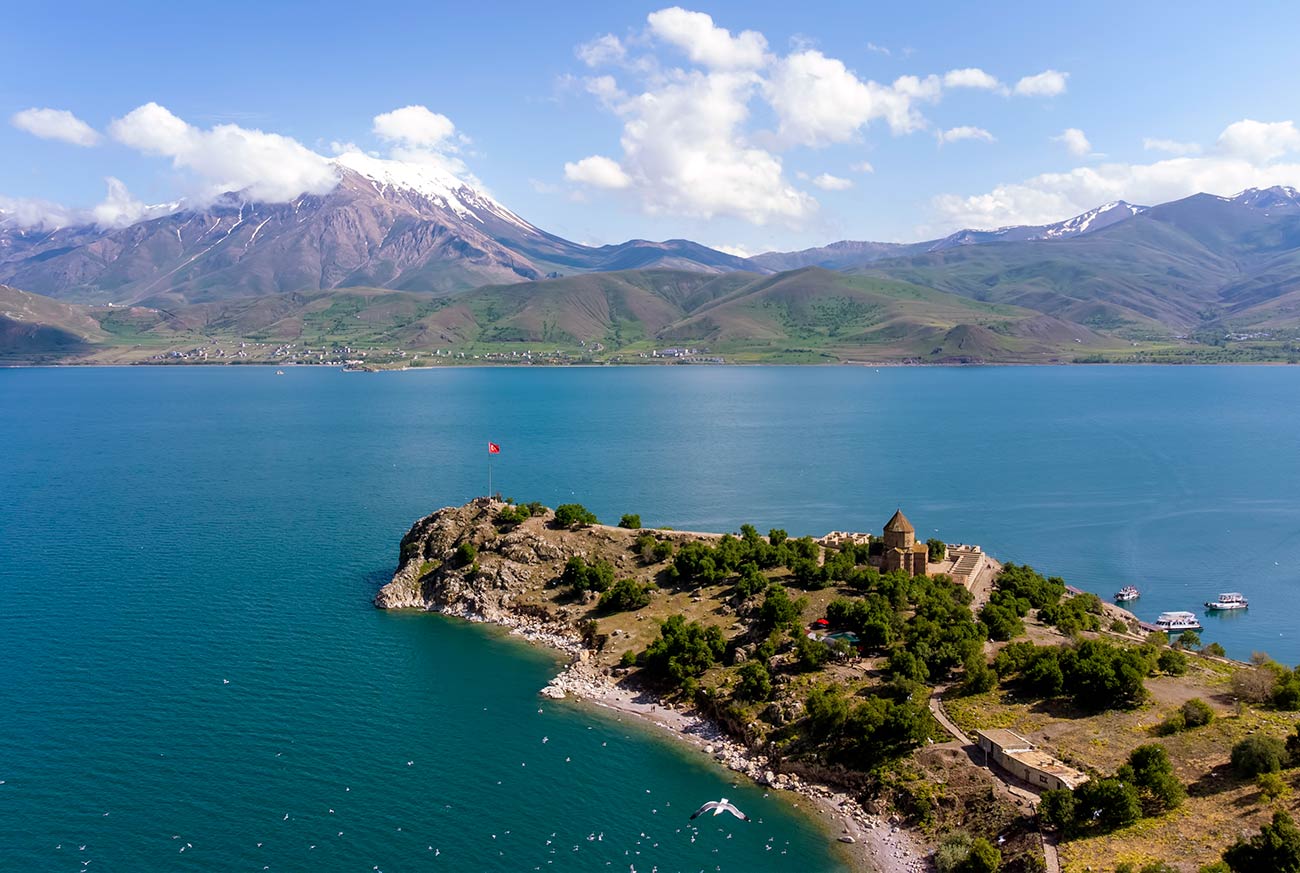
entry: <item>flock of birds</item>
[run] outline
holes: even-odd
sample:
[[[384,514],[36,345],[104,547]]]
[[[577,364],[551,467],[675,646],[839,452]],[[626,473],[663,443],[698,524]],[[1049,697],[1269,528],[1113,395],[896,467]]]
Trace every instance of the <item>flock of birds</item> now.
[[[295,820],[311,821],[315,839],[295,833],[290,838],[281,833],[270,832],[261,839],[252,842],[246,851],[250,861],[254,861],[260,856],[271,862],[248,867],[267,871],[277,868],[273,864],[282,865],[285,858],[282,852],[289,841],[300,839],[304,852],[313,853],[325,849],[329,840],[342,840],[345,836],[345,830],[334,828],[326,829],[318,827],[322,819],[339,816],[335,806],[324,806],[324,812],[309,813],[296,815],[292,812],[284,812],[277,823],[293,829]],[[602,853],[608,856],[603,866],[614,867],[618,851],[609,844],[604,830],[591,832],[578,841],[566,841],[556,832],[551,832],[540,848],[545,854],[560,857],[560,853],[569,854],[583,851],[583,844],[600,844]],[[675,829],[673,836],[683,835],[690,840],[688,845],[694,845],[702,835],[700,828],[689,823],[711,812],[714,817],[727,813],[742,821],[749,822],[753,820],[728,799],[724,797],[705,803],[690,815],[687,823]],[[644,852],[648,855],[660,848],[664,838],[641,831],[621,853],[631,873],[635,873]],[[177,855],[189,854],[199,863],[193,841],[197,836],[186,837],[179,833],[169,836]],[[512,829],[503,829],[498,833],[489,833],[490,845],[497,846],[497,855],[504,859]],[[479,814],[497,810],[501,804],[488,798],[481,790],[475,796],[474,811]],[[76,852],[82,873],[92,867],[95,859],[88,854],[89,843],[77,842]],[[780,850],[780,854],[788,854],[789,841],[780,847],[774,836],[768,838],[764,845],[766,852]],[[333,802],[343,809],[352,793],[352,786],[342,784],[339,799]],[[442,847],[425,842],[425,853],[431,858],[441,858],[444,854]],[[722,828],[716,828],[726,841],[734,836]],[[380,863],[371,864],[372,873],[384,873]],[[415,759],[405,760],[405,768],[417,769]],[[56,852],[68,852],[63,843],[58,843],[54,848]],[[452,811],[453,805],[443,803],[441,812]],[[403,826],[394,824],[394,833],[404,833]],[[542,735],[541,745],[550,744],[550,737]],[[651,815],[658,816],[661,809],[654,807],[649,810]],[[663,805],[665,814],[669,812],[671,801],[665,801]],[[547,858],[545,865],[554,865],[557,858]],[[543,870],[546,866],[536,863],[533,870]],[[572,762],[572,756],[564,756],[565,764]],[[653,865],[648,873],[657,873],[658,867]],[[452,848],[449,859],[460,853]],[[712,864],[712,869],[721,870],[721,864]],[[274,753],[276,758],[282,758],[284,751]],[[608,747],[608,741],[602,740],[601,747]],[[719,848],[713,847],[712,854],[719,854]],[[477,863],[479,852],[476,851],[473,863]],[[222,685],[229,685],[230,681],[223,678]],[[501,786],[504,780],[497,780],[496,785]],[[110,812],[102,812],[103,817],[109,816]],[[644,793],[651,794],[651,789],[646,788]],[[230,866],[227,860],[222,866]],[[519,766],[527,767],[526,761]],[[540,715],[545,709],[538,709]]]

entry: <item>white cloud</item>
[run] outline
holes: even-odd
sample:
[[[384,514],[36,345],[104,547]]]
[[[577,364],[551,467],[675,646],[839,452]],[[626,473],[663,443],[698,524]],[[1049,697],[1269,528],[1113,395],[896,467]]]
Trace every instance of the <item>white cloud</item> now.
[[[575,51],[579,59],[583,61],[588,67],[596,67],[621,62],[626,56],[626,48],[618,37],[612,34],[605,34],[577,47]]]
[[[49,229],[90,224],[108,228],[124,227],[139,221],[162,216],[175,210],[177,204],[147,205],[131,197],[125,185],[113,176],[105,179],[108,190],[104,201],[88,209],[70,208],[54,203],[37,199],[0,198],[0,211],[6,220],[20,227],[32,227]]]
[[[421,105],[409,105],[374,117],[372,130],[375,135],[384,140],[397,143],[406,148],[429,149],[445,149],[454,144],[450,142],[455,133],[455,124],[446,116],[432,111]]]
[[[1300,151],[1300,139],[1291,137],[1292,122],[1280,122],[1263,132],[1256,122],[1239,122],[1228,127],[1219,140],[1219,152],[1210,155],[1173,157],[1146,164],[1110,163],[1039,175],[1018,183],[1002,184],[985,193],[971,196],[944,194],[931,203],[937,219],[926,232],[943,233],[966,227],[985,228],[1019,224],[1042,224],[1061,220],[1116,199],[1150,206],[1203,192],[1227,196],[1247,188],[1300,184],[1300,163],[1276,160],[1288,152]]]
[[[869,161],[862,161],[857,163],[850,165],[850,170],[861,173],[875,173],[875,168]]]
[[[969,88],[985,90],[997,90],[1003,87],[997,78],[979,68],[952,69],[943,76],[943,86],[950,88]]]
[[[1049,69],[1041,73],[1021,78],[1014,87],[1014,93],[1019,96],[1048,97],[1060,95],[1066,91],[1066,83],[1069,73]]]
[[[754,253],[749,249],[742,245],[736,244],[718,244],[710,247],[713,249],[736,257],[745,258],[752,257]]]
[[[250,198],[274,202],[288,201],[303,193],[327,193],[337,182],[336,170],[329,160],[288,137],[230,124],[220,124],[206,130],[194,127],[156,103],[148,103],[112,122],[108,131],[114,139],[137,150],[170,158],[174,166],[192,172],[199,181],[198,197],[213,197],[229,191],[245,191]]]
[[[1077,156],[1084,156],[1092,153],[1092,145],[1083,131],[1078,128],[1067,128],[1059,135],[1052,137],[1052,141],[1062,143],[1071,154]]]
[[[671,83],[629,99],[618,110],[625,120],[621,141],[624,153],[621,164],[646,211],[709,218],[720,215],[739,217],[758,225],[777,220],[793,221],[810,215],[817,203],[784,179],[781,158],[750,143],[741,128],[748,117],[748,103],[758,83],[751,72],[679,72]]]
[[[866,46],[867,50],[876,53],[886,56],[891,56],[892,52],[888,47],[878,45],[872,42],[867,42]]]
[[[849,189],[853,187],[853,181],[847,178],[839,177],[824,172],[810,180],[813,185],[825,191],[840,191]]]
[[[579,161],[566,163],[564,167],[565,178],[569,181],[601,188],[614,189],[628,188],[632,181],[616,161],[604,156],[595,155],[584,158]]]
[[[744,70],[760,68],[765,62],[767,41],[760,32],[746,30],[733,37],[727,29],[715,25],[711,16],[705,13],[689,11],[676,6],[651,13],[648,18],[651,34],[682,49],[693,62],[717,70]]]
[[[101,137],[90,125],[78,118],[71,111],[46,108],[30,108],[15,113],[11,118],[11,123],[17,128],[40,138],[58,140],[80,146],[89,147],[98,144]]]
[[[828,57],[816,50],[807,50],[787,56],[776,63],[763,91],[779,118],[778,135],[788,142],[812,146],[849,141],[863,125],[877,119],[884,119],[895,133],[907,133],[924,127],[924,121],[913,105],[916,101],[936,99],[939,92],[939,80],[933,76],[922,79],[912,76],[901,77],[891,86],[861,80],[838,59]]]
[[[1300,151],[1300,132],[1292,121],[1266,123],[1248,119],[1230,124],[1218,138],[1217,149],[1224,154],[1258,162],[1271,161],[1288,153]]]
[[[960,126],[941,131],[936,135],[941,144],[965,140],[972,140],[988,142],[996,141],[994,136],[988,131],[982,128],[971,126]]]
[[[1191,155],[1198,154],[1203,150],[1199,144],[1190,142],[1182,142],[1169,139],[1155,138],[1143,138],[1143,149],[1150,151],[1160,151],[1175,155]]]

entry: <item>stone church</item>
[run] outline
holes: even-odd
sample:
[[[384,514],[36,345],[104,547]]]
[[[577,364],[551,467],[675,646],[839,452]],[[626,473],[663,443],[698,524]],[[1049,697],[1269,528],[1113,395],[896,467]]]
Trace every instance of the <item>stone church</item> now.
[[[886,524],[883,531],[884,549],[882,559],[881,571],[886,573],[900,568],[912,576],[927,574],[928,547],[925,543],[917,541],[914,527],[899,508]]]

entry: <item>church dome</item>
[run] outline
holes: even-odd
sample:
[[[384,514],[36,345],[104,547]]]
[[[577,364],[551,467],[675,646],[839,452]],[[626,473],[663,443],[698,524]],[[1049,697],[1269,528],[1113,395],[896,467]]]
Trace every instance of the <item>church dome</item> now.
[[[886,533],[915,533],[915,528],[901,511],[899,508],[883,528]]]

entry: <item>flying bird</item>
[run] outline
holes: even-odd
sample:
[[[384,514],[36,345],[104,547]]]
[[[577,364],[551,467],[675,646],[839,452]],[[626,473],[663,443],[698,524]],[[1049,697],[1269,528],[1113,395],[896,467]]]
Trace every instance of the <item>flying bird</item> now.
[[[732,804],[725,797],[717,801],[711,801],[704,804],[690,816],[691,821],[712,809],[714,817],[725,811],[744,821],[750,821],[749,817]]]

